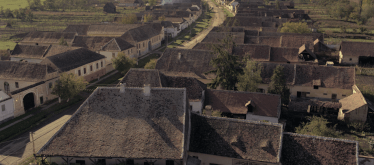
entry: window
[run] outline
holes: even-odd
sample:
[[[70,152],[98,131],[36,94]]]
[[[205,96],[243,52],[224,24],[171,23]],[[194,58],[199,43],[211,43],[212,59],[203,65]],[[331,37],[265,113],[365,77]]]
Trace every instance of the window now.
[[[85,160],[76,160],[76,164],[85,165]]]
[[[40,104],[43,104],[43,97],[44,96],[40,97]]]
[[[261,88],[258,88],[256,91],[256,92],[265,93],[265,90]]]
[[[128,54],[130,54],[130,50],[128,50]]]
[[[323,93],[323,95],[327,95],[327,93]]]
[[[97,70],[99,66],[99,65],[97,62],[96,67]]]
[[[16,82],[15,83],[16,88],[19,88],[19,84],[20,83]]]
[[[81,76],[81,70],[78,70],[78,76]]]
[[[314,84],[314,89],[318,89],[320,87],[315,85]]]
[[[298,98],[302,97],[306,97],[306,94],[311,94],[308,92],[303,92],[297,91],[297,96]]]
[[[2,111],[5,111],[5,104],[1,106]]]
[[[86,74],[86,68],[84,68],[83,71],[84,73],[82,74]]]
[[[134,159],[127,159],[126,161],[126,165],[134,165]]]
[[[337,98],[337,94],[332,94],[331,99],[333,99],[333,100]]]
[[[342,95],[342,97],[346,97],[346,95]]]
[[[143,47],[145,47],[145,43],[143,41]]]
[[[49,88],[51,89],[53,85],[53,83],[51,81],[49,84]]]
[[[352,61],[352,58],[350,58],[349,61]]]
[[[101,60],[101,67],[103,67],[103,62]]]
[[[98,159],[98,164],[101,165],[106,165],[106,159]]]
[[[174,165],[174,161],[172,160],[166,160],[166,165]]]
[[[9,83],[8,82],[4,82],[4,89],[5,93],[9,93],[10,89],[9,87]]]
[[[112,58],[115,58],[115,53],[112,53]]]
[[[148,162],[144,162],[144,165],[150,165],[150,163]]]
[[[91,64],[90,69],[90,71],[93,71],[93,68]]]
[[[131,54],[132,53],[132,49],[130,49]]]

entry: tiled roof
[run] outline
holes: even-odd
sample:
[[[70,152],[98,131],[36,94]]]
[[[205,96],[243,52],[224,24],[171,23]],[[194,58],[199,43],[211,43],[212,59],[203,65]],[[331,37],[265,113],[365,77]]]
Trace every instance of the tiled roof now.
[[[313,85],[313,80],[317,80],[320,79],[321,81],[321,86],[319,87],[329,88],[352,89],[352,87],[355,83],[355,68],[351,67],[331,67],[325,66],[305,65],[297,65],[296,68],[296,80],[295,84],[299,86],[305,86],[312,87]]]
[[[258,38],[258,44],[267,45],[271,46],[272,47],[279,47],[283,46],[281,44],[281,37],[279,36],[261,36],[259,37]]]
[[[87,32],[87,35],[97,36],[118,37],[122,35],[129,30],[138,27],[142,25],[140,24],[92,24],[94,25],[90,25]]]
[[[373,57],[374,55],[374,43],[366,42],[356,42],[342,41],[341,45],[340,46],[340,51],[342,52],[343,56],[357,57],[360,56],[369,56]]]
[[[226,157],[240,159],[274,163],[279,163],[280,161],[282,134],[282,124],[275,124],[258,122],[247,120],[202,116],[192,113],[191,118],[191,134],[189,151],[199,153]]]
[[[302,46],[304,44],[308,45],[309,48],[312,48],[314,46],[313,42],[314,44],[313,36],[303,36],[287,35],[283,35],[281,38],[281,43],[280,47],[287,47],[298,48]]]
[[[58,44],[61,37],[62,39],[62,36],[67,43],[72,43],[76,35],[76,33],[72,33],[56,32],[47,32],[33,31],[31,32],[30,32],[24,37],[22,41],[19,42],[24,43],[30,43],[28,42],[37,43],[56,44]]]
[[[203,78],[207,78],[206,72],[213,70],[213,67],[209,65],[211,60],[217,56],[210,51],[203,50],[185,49],[173,49],[169,48],[164,51],[163,55],[157,60],[155,69],[159,69],[163,73],[167,75],[179,76],[186,77]],[[180,54],[182,56],[179,56],[179,52]]]
[[[256,61],[270,61],[270,49],[271,47],[267,45],[246,44],[245,44],[238,44],[237,46],[236,44],[233,50],[233,54],[238,56],[242,58],[246,56],[250,56],[250,59]]]
[[[344,113],[348,113],[361,107],[365,105],[367,105],[367,103],[365,99],[361,93],[354,93],[349,96],[339,100],[339,101],[342,105],[341,110],[342,108]],[[345,110],[347,111],[344,111]]]
[[[183,159],[187,150],[189,126],[189,104],[186,100],[186,89],[158,88],[150,88],[150,96],[146,96],[142,88],[125,88],[124,93],[120,93],[120,88],[104,88],[98,87],[74,114],[69,120],[38,152],[39,155],[54,156],[96,157],[111,158],[153,159]]]
[[[57,45],[50,45],[50,47],[46,53],[43,57],[43,59],[47,57],[62,53],[73,50],[79,49],[80,47],[67,46]]]
[[[298,62],[299,60],[298,53],[298,49],[296,48],[287,48],[273,47],[271,48],[270,61],[279,62]]]
[[[339,139],[305,135],[290,133],[284,133],[283,138],[281,162],[283,164],[313,164],[328,165],[332,164],[347,165],[358,165],[358,142],[356,141],[345,140]]]
[[[102,46],[103,46],[111,40],[114,38],[112,37],[108,37],[90,36],[77,36],[74,41],[72,46],[86,48],[92,51],[96,51],[101,50]]]
[[[202,42],[213,43],[221,43],[221,39],[222,40],[226,38],[230,35],[232,35],[232,39],[235,44],[244,44],[244,39],[245,35],[244,32],[210,32],[202,41]]]
[[[253,110],[253,115],[265,116],[278,118],[280,114],[279,109],[280,111],[280,97],[279,95],[259,93],[249,92],[243,92],[223,90],[214,90],[208,89],[206,92],[206,104],[212,106],[213,110],[218,110],[222,112],[236,114],[247,114],[248,110],[245,105],[250,101],[255,105],[254,112]]]
[[[65,72],[82,66],[86,64],[106,58],[106,57],[100,54],[96,53],[84,48],[80,48],[80,49],[73,50],[62,53],[55,55],[47,57],[46,59],[41,62],[43,63],[47,63],[51,62],[60,72]]]
[[[151,26],[153,25],[148,24],[135,28],[129,30],[120,37],[121,38],[130,43],[143,41],[151,38],[160,34],[161,32],[162,31],[158,31]]]
[[[46,52],[48,50],[49,46],[45,46],[31,45],[21,45],[17,44],[11,54],[11,57],[31,58],[42,58],[43,56]]]
[[[63,32],[76,33],[78,33],[78,35],[87,35],[87,32],[90,25],[68,25]]]
[[[51,68],[46,65],[35,63],[22,62],[14,61],[0,61],[0,79],[9,79],[14,80],[27,81],[36,82],[45,80],[47,74],[50,73],[55,72],[55,70]]]
[[[152,87],[163,87],[182,88],[186,88],[187,90],[187,96],[190,101],[199,100],[203,99],[202,96],[202,92],[206,89],[206,85],[199,81],[194,78],[184,77],[165,76],[157,70],[155,69],[137,69],[131,68],[127,73],[121,81],[120,83],[124,83],[129,87],[142,87],[146,84],[148,84]]]
[[[135,46],[129,43],[123,39],[121,38],[113,38],[113,39],[109,41],[109,42],[102,46],[101,50],[108,51],[121,51],[126,50],[130,48],[135,47]]]

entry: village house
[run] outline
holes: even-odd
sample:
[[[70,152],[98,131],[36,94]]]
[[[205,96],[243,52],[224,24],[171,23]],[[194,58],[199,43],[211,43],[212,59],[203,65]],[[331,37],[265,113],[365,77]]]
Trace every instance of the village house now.
[[[359,165],[358,156],[358,152],[359,146],[357,141],[317,136],[306,135],[284,132],[282,140],[283,140],[281,155],[281,160],[282,164],[318,164],[325,165],[334,164],[355,165]]]
[[[58,164],[66,163],[67,164],[73,163],[86,164],[96,163],[107,164],[118,164],[122,163],[131,164],[146,164],[163,165],[180,164],[186,165],[189,147],[190,129],[190,110],[187,98],[186,89],[168,88],[153,88],[149,86],[145,86],[142,88],[137,88],[125,87],[124,85],[120,87],[98,87],[80,107],[72,117],[64,125],[36,154],[39,157],[44,157],[49,162],[54,162]]]
[[[244,92],[224,90],[218,90],[208,89],[206,93],[206,101],[205,110],[217,110],[221,112],[225,116],[249,120],[277,123],[279,122],[281,111],[281,102],[280,95],[269,94],[249,92]]]
[[[23,114],[28,110],[32,108],[43,104],[47,101],[56,98],[57,96],[51,94],[53,86],[58,78],[58,72],[50,66],[41,64],[24,62],[10,61],[0,61],[0,90],[10,96],[14,99],[14,105],[12,105],[14,109],[14,118]]]
[[[40,45],[22,45],[16,44],[16,45],[13,50],[10,54],[10,60],[13,61],[18,61],[34,63],[39,63],[43,61],[46,57],[52,56],[66,51],[78,49],[80,47],[76,47],[57,45],[42,46]]]
[[[358,42],[342,41],[339,48],[339,62],[340,64],[357,65],[373,64],[374,62],[374,43],[364,42]]]
[[[13,118],[14,118],[14,99],[12,98],[8,95],[2,91],[0,89],[0,124],[9,120]]]
[[[109,13],[116,13],[116,7],[112,2],[108,2],[104,5],[103,10],[104,12]]]
[[[198,158],[201,162],[201,164],[209,165],[218,164],[226,165],[249,164],[254,164],[269,165],[273,164],[280,165],[282,142],[283,127],[282,124],[269,123],[247,120],[241,120],[235,119],[203,116],[192,113],[191,118],[191,130],[190,145],[188,154],[192,157]]]
[[[356,85],[353,88],[353,94],[345,98],[339,100],[339,103],[341,103],[341,107],[339,110],[338,119],[343,120],[347,122],[361,122],[365,123],[367,118],[368,110],[368,105],[365,98],[362,94],[361,92]]]
[[[165,34],[169,35],[173,38],[175,37],[181,32],[180,25],[173,24],[171,21],[162,21],[161,24],[164,28],[164,30]]]
[[[162,55],[157,61],[155,69],[157,69],[167,76],[171,76],[190,77],[195,78],[203,83],[207,83],[211,81],[215,76],[214,74],[204,74],[206,73],[214,69],[214,68],[209,65],[210,61],[218,55],[212,53],[212,51],[201,50],[187,49],[183,49],[167,48]]]
[[[62,38],[63,38],[69,46],[71,46],[73,42],[75,37],[78,34],[74,33],[56,32],[49,32],[31,31],[33,32],[29,32],[20,42],[20,44],[29,45],[40,45],[44,46],[55,45],[59,45],[61,37]]]
[[[60,73],[72,73],[78,76],[82,76],[88,82],[93,81],[91,80],[97,79],[106,74],[106,63],[105,59],[106,57],[100,54],[96,53],[84,48],[80,48],[78,49],[69,51],[52,56],[48,57],[41,62],[41,64],[46,64],[51,67],[55,69]]]
[[[125,84],[126,87],[142,87],[146,84],[150,85],[151,87],[155,87],[186,88],[188,100],[191,107],[191,111],[194,112],[201,113],[204,105],[205,98],[205,94],[207,87],[206,85],[194,78],[184,77],[166,76],[159,71],[155,69],[139,69],[131,68],[126,74],[119,84]]]

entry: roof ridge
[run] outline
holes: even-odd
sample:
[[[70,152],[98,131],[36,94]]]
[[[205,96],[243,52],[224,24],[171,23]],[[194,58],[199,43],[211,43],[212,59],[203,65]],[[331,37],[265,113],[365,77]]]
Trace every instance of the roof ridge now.
[[[230,121],[242,123],[254,124],[267,125],[276,126],[281,128],[282,130],[283,128],[283,124],[278,123],[266,122],[251,120],[246,120],[233,118],[221,117],[209,116],[205,115],[201,115],[197,113],[193,112],[190,113],[193,114],[203,117],[211,119],[225,120]]]
[[[43,55],[41,56],[44,58],[51,48],[52,46],[52,45],[51,43],[45,51]],[[75,38],[74,37],[74,39],[75,39]]]
[[[115,39],[114,37],[113,39],[112,39],[105,44],[106,45],[101,46],[101,50],[103,50],[103,48],[107,46],[111,41]]]
[[[117,41],[117,38],[114,38],[114,40],[116,44],[120,51],[122,51],[122,50]]]
[[[357,143],[358,145],[358,141],[351,140],[347,139],[339,138],[328,137],[313,135],[309,135],[296,133],[290,132],[283,132],[283,134],[293,135],[295,136],[299,136],[313,138],[321,139],[326,140],[341,141],[353,143]]]
[[[266,93],[254,92],[241,91],[226,90],[211,89],[207,89],[213,91],[222,91],[226,92],[227,91],[227,92],[238,93],[246,93],[257,94],[268,95],[277,96],[281,96],[277,94]]]

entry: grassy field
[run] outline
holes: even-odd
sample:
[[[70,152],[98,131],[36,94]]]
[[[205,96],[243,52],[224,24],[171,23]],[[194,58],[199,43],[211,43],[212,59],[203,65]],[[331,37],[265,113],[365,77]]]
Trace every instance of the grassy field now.
[[[4,7],[3,8],[3,9],[7,9],[8,8],[12,10],[22,8],[24,8],[28,6],[28,4],[27,0],[0,0],[0,6]],[[41,0],[41,2],[42,2],[46,0]]]
[[[15,42],[11,41],[1,41],[0,39],[0,50],[13,49],[16,44]]]

